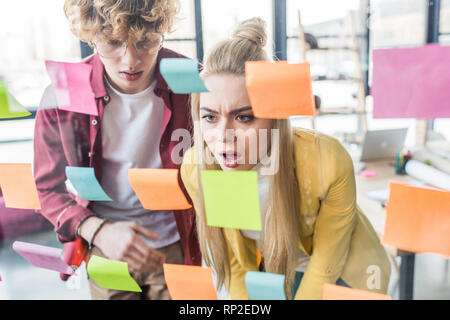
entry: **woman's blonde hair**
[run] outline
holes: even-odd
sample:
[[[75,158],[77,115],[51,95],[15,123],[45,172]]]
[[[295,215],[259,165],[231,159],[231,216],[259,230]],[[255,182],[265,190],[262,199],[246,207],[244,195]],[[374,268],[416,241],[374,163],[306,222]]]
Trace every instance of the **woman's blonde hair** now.
[[[101,34],[113,39],[124,40],[130,37],[135,41],[139,41],[148,33],[160,35],[171,32],[176,14],[179,12],[179,0],[66,0],[64,4],[64,12],[69,21],[72,33],[83,41],[87,42],[91,42],[96,35]]]
[[[299,225],[297,212],[298,204],[296,200],[299,194],[295,174],[295,167],[291,128],[288,120],[273,120],[272,129],[279,129],[279,139],[275,142],[272,135],[271,156],[278,157],[279,170],[271,176],[269,194],[265,208],[262,208],[265,212],[262,230],[263,240],[262,255],[264,259],[265,271],[285,275],[285,290],[287,297],[291,297],[291,287],[299,256]],[[253,18],[241,22],[234,32],[231,38],[223,41],[214,46],[207,56],[201,76],[205,78],[214,74],[245,74],[245,62],[250,61],[271,61],[264,49],[267,39],[265,28],[265,22],[260,18]],[[201,186],[201,180],[198,176],[200,207],[196,210],[197,220],[197,228],[202,254],[207,265],[215,269],[218,281],[218,289],[225,284],[229,285],[230,277],[230,266],[228,249],[223,228],[212,227],[207,225]],[[203,138],[198,126],[195,127],[194,134],[199,170],[220,170],[220,166],[216,163],[210,164],[213,157]],[[196,124],[200,121],[200,94],[192,94],[191,101],[192,118]]]

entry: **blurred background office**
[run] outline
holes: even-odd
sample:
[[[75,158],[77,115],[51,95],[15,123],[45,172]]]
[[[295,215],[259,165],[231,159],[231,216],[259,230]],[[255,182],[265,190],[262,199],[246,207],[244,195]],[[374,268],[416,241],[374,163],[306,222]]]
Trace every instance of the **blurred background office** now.
[[[359,179],[356,164],[361,164],[358,154],[368,131],[405,128],[407,133],[400,147],[414,149],[427,144],[428,140],[450,141],[450,119],[421,120],[409,119],[373,119],[373,99],[370,93],[373,66],[372,53],[375,48],[415,47],[434,42],[450,45],[450,0],[242,0],[180,0],[181,10],[175,32],[166,37],[165,46],[200,61],[217,40],[227,37],[237,22],[258,15],[267,21],[269,36],[267,49],[277,59],[293,62],[310,61],[317,112],[317,117],[292,117],[293,126],[312,128],[339,138],[355,158],[357,184],[364,193],[358,192],[358,201],[367,201],[367,209],[363,208],[379,234],[383,232],[382,206],[364,198],[370,181]],[[63,0],[20,1],[0,1],[0,81],[7,82],[9,91],[33,114],[28,118],[12,120],[0,120],[0,163],[10,162],[33,163],[33,146],[34,115],[45,87],[51,83],[45,69],[44,60],[75,62],[92,53],[87,45],[78,41],[70,32],[63,10]],[[61,282],[57,273],[33,267],[11,249],[12,241],[19,240],[60,247],[50,225],[34,212],[5,208],[0,196],[0,274],[3,279],[0,283],[0,299],[90,299],[85,270],[81,268],[79,281]],[[434,254],[415,254],[412,296],[401,295],[400,280],[402,257],[392,252],[391,259],[393,272],[388,294],[394,298],[435,299],[450,299],[450,271],[448,259]]]

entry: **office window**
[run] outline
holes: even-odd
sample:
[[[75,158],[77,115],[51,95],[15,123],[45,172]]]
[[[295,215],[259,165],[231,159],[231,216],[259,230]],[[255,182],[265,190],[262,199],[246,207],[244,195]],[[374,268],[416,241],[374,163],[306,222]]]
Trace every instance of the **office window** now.
[[[304,32],[313,35],[319,47],[346,47],[351,46],[349,14],[353,14],[355,30],[358,35],[364,32],[362,19],[365,15],[365,6],[358,0],[333,1],[329,0],[322,1],[288,0],[287,7],[288,60],[292,62],[302,61],[302,47],[298,38],[299,28],[298,15],[299,11]],[[311,65],[311,72],[313,77],[334,77],[338,75],[352,76],[355,72],[354,55],[348,51],[311,51],[306,53],[306,59]],[[337,107],[355,107],[357,102],[353,97],[357,90],[357,84],[344,81],[318,81],[313,83],[314,94],[320,97],[322,107],[327,109]],[[358,128],[358,117],[354,115],[339,116],[330,115],[318,117],[315,121],[315,129],[328,134],[333,134],[337,132],[356,132]],[[296,117],[292,119],[293,126],[301,127],[311,127],[311,122],[309,118]],[[360,40],[360,51],[364,50],[364,39]]]
[[[78,61],[80,57],[80,51],[79,42],[71,33],[63,11],[63,0],[49,0],[43,1],[24,0],[20,1],[0,1],[0,36],[2,43],[0,54],[0,80],[7,82],[10,90],[25,107],[36,107],[39,103],[43,90],[50,82],[45,69],[44,60]]]
[[[389,47],[400,47],[421,45],[425,42],[427,11],[427,0],[371,0],[372,7],[371,30],[371,42],[372,48]]]
[[[427,10],[427,0],[397,0],[393,1],[379,0],[371,0],[372,9],[371,12],[372,16],[371,21],[371,40],[370,42],[371,52],[373,49],[399,47],[413,47],[425,44],[426,36]],[[409,128],[406,140],[406,145],[410,146],[415,144],[416,138],[416,121],[413,119],[374,119],[370,116],[368,119],[371,128],[376,129],[400,127],[407,127]],[[371,85],[372,73],[372,57],[370,57],[369,72],[369,85]],[[369,99],[370,108],[372,109],[372,99]]]
[[[178,52],[190,58],[197,58],[197,54],[195,38],[196,37],[195,24],[195,19],[194,0],[180,0],[180,12],[175,23],[174,32],[167,35],[166,40],[164,46],[168,48]]]
[[[239,21],[254,17],[261,17],[266,21],[268,37],[267,44],[267,50],[269,54],[273,54],[273,43],[272,4],[272,0],[229,0],[227,1],[217,0],[202,1],[203,23],[203,32],[205,55],[212,46],[220,40],[230,37],[232,31]]]
[[[441,35],[439,40],[442,45],[450,45],[450,0],[441,0],[440,21],[440,31]],[[437,119],[434,123],[434,130],[445,136],[447,140],[450,140],[450,119]]]
[[[440,21],[440,43],[447,45],[450,45],[450,0],[441,0]]]

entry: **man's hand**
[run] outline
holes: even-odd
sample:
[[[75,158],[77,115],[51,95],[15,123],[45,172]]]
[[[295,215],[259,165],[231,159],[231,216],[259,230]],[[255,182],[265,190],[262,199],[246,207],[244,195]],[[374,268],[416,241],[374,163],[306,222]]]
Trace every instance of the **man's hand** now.
[[[159,235],[142,226],[135,222],[106,222],[98,232],[94,239],[93,244],[101,250],[107,258],[128,262],[129,272],[144,272],[142,271],[152,272],[157,271],[165,261],[165,256],[145,243],[141,236],[143,236],[151,240],[159,239]],[[96,229],[102,220],[97,217],[90,217],[80,226],[79,234],[88,241],[91,239],[93,233]]]

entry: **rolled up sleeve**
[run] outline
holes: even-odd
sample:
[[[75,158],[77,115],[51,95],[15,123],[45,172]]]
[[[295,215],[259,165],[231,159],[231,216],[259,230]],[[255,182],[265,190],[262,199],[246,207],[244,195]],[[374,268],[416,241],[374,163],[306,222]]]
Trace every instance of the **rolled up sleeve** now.
[[[47,88],[42,99],[41,106],[36,115],[34,138],[34,161],[33,170],[39,197],[41,204],[41,214],[45,217],[52,223],[60,241],[63,242],[74,241],[76,234],[76,230],[79,224],[89,216],[93,215],[93,212],[85,206],[79,204],[69,193],[66,188],[65,183],[66,177],[64,168],[68,165],[60,135],[61,114],[56,107],[49,108],[48,101],[51,94],[51,89]]]

